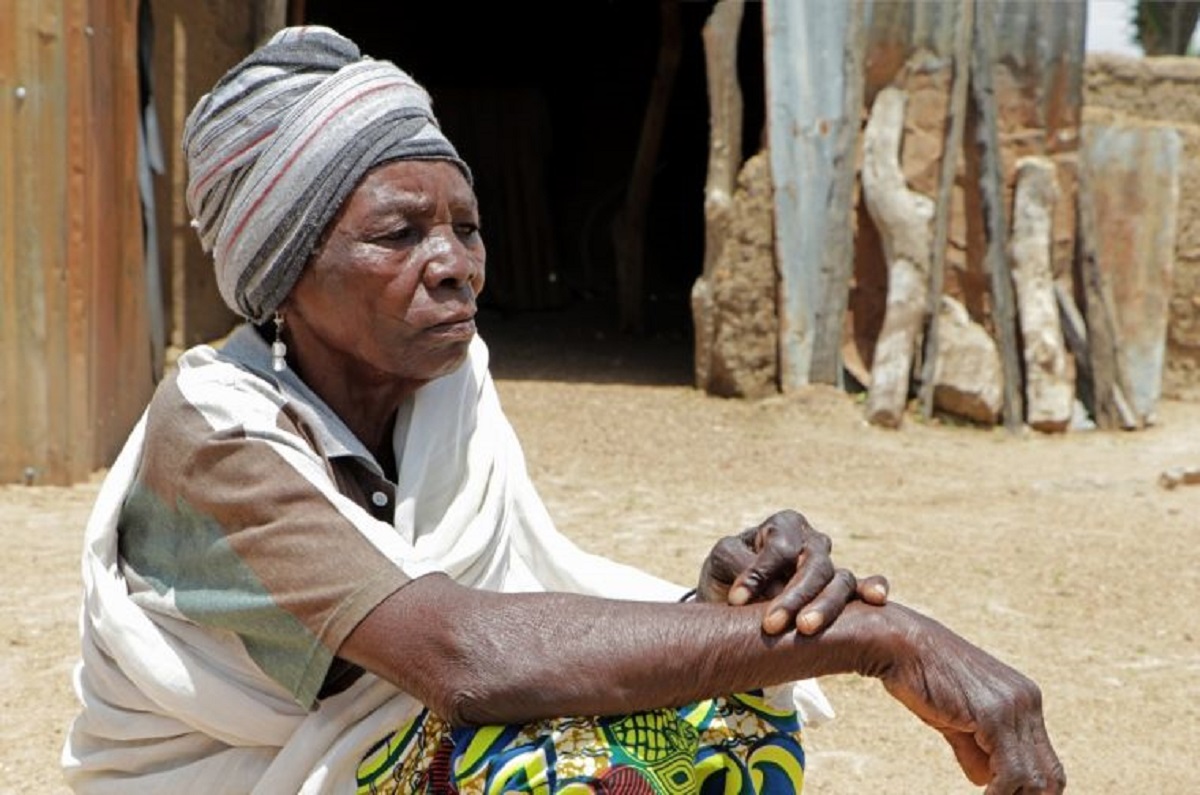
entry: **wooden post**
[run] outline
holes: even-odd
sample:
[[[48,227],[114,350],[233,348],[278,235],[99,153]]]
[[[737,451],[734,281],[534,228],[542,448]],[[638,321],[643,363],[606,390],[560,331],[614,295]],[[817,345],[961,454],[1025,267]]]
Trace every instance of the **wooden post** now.
[[[702,275],[693,283],[691,302],[695,337],[694,356],[695,382],[698,388],[708,390],[712,365],[711,357],[715,322],[713,314],[711,278],[729,233],[734,190],[742,158],[742,121],[743,101],[737,74],[737,46],[745,0],[720,0],[710,14],[702,33],[705,54],[710,116],[709,154],[704,201],[705,227],[705,245]]]
[[[82,417],[71,417],[69,411],[80,409],[65,402],[71,384],[65,334],[70,315],[64,302],[68,235],[79,235],[67,212],[67,111],[66,34],[63,10],[45,8],[42,3],[22,0],[0,30],[0,58],[5,58],[5,79],[0,85],[0,129],[9,140],[3,153],[4,190],[0,240],[6,241],[6,255],[0,265],[3,270],[1,349],[5,370],[0,406],[4,412],[4,439],[0,447],[4,482],[29,479],[62,483],[78,475],[84,467],[67,458],[66,437]]]
[[[254,0],[253,37],[255,47],[263,44],[278,31],[287,25],[289,10],[288,0]]]
[[[137,152],[140,118],[137,72],[138,4],[127,0],[88,0],[89,14],[78,17],[80,31],[90,43],[90,62],[70,70],[72,75],[91,75],[91,83],[85,90],[93,125],[83,133],[90,146],[76,150],[78,160],[98,166],[90,175],[90,205],[70,210],[86,216],[89,234],[85,244],[91,256],[92,289],[91,294],[90,353],[91,419],[97,435],[91,467],[106,465],[113,460],[153,391],[153,368],[146,295],[143,244],[143,216],[137,174]],[[110,135],[96,135],[96,130],[107,127]]]
[[[1130,393],[1128,382],[1121,370],[1118,350],[1119,344],[1115,307],[1112,299],[1111,288],[1105,281],[1099,265],[1096,247],[1095,213],[1090,180],[1085,170],[1081,170],[1077,190],[1079,231],[1077,237],[1078,265],[1083,286],[1085,315],[1087,332],[1088,371],[1092,379],[1089,391],[1094,404],[1089,406],[1098,428],[1134,430],[1138,424],[1128,397]]]
[[[156,36],[154,54],[157,113],[164,145],[165,173],[156,180],[156,203],[159,210],[159,238],[167,284],[169,344],[177,351],[198,343],[211,342],[224,336],[241,320],[227,308],[219,294],[211,258],[202,251],[184,200],[187,177],[181,142],[183,123],[199,98],[233,65],[251,51],[255,25],[254,7],[244,2],[220,0],[198,3],[187,0],[158,0],[154,3]],[[226,35],[211,35],[219,27]]]
[[[1022,428],[1024,415],[1021,387],[1021,372],[1017,342],[1016,313],[1012,281],[1007,262],[1007,214],[1003,199],[1004,180],[998,136],[997,110],[991,74],[994,63],[994,27],[995,3],[991,0],[975,0],[973,57],[970,76],[971,96],[975,118],[976,145],[980,156],[980,186],[986,238],[985,269],[990,278],[993,318],[998,339],[1005,382],[1003,415],[1005,427],[1014,432]]]
[[[907,400],[916,341],[924,314],[930,254],[930,227],[934,214],[932,199],[908,189],[899,160],[907,97],[900,89],[888,87],[876,96],[864,135],[864,150],[862,174],[863,194],[871,217],[879,231],[887,261],[888,275],[887,308],[873,357],[871,385],[867,405],[867,418],[873,424],[894,428],[900,426]]]
[[[1046,432],[1066,431],[1071,419],[1074,402],[1074,381],[1069,372],[1052,269],[1053,219],[1059,192],[1054,163],[1048,157],[1028,156],[1017,161],[1017,179],[1013,208],[1013,220],[1009,251],[1022,333],[1022,350],[1025,367],[1027,422],[1034,429]]]
[[[929,292],[927,298],[925,343],[919,394],[920,415],[926,419],[933,417],[936,363],[938,355],[938,330],[939,306],[944,288],[944,275],[953,183],[957,170],[967,112],[967,100],[970,77],[971,46],[974,27],[974,0],[962,0],[958,7],[951,93],[945,140],[940,167],[938,192],[936,201]]]
[[[644,232],[654,173],[670,98],[682,53],[682,35],[679,5],[680,0],[660,0],[661,39],[657,65],[648,100],[636,155],[625,200],[612,225],[618,287],[619,325],[622,331],[639,333],[643,330]]]

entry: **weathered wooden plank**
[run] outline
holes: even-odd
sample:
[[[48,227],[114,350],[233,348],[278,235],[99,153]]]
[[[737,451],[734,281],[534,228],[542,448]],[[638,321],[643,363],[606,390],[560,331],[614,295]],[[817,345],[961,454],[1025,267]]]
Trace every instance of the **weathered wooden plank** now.
[[[161,209],[158,230],[168,288],[166,292],[169,344],[179,348],[217,339],[228,333],[238,320],[221,299],[210,259],[202,250],[185,204],[186,171],[180,143],[184,121],[197,99],[215,83],[226,70],[251,51],[252,6],[240,0],[209,0],[200,4],[189,0],[154,0],[155,28],[154,74],[158,115],[166,156],[166,173],[156,181],[156,204]],[[209,35],[213,31],[222,31],[220,36]]]
[[[87,160],[78,164],[86,169],[83,211],[86,227],[86,256],[91,277],[91,299],[97,307],[120,308],[124,286],[121,282],[121,270],[113,259],[119,255],[121,244],[116,237],[125,232],[124,212],[118,190],[120,181],[117,129],[121,127],[111,71],[110,49],[113,45],[113,23],[104,0],[88,0],[86,12],[91,33],[88,46],[89,73],[77,83],[78,98],[77,113],[87,120],[88,127],[94,130],[81,154]],[[92,345],[88,376],[92,420],[98,441],[107,439],[115,424],[112,377],[123,365],[119,351],[122,339],[118,311],[99,312],[89,325]],[[108,208],[101,216],[96,210],[102,207]]]
[[[877,95],[864,135],[862,178],[864,199],[882,240],[888,267],[888,287],[886,312],[875,350],[866,414],[872,424],[895,428],[901,424],[908,397],[914,355],[925,309],[934,203],[930,198],[909,189],[900,165],[900,155],[907,97],[899,88],[886,88]]]
[[[1086,323],[1088,359],[1086,369],[1091,378],[1084,395],[1093,401],[1088,407],[1097,426],[1103,429],[1135,429],[1138,424],[1128,400],[1128,382],[1122,371],[1118,350],[1119,336],[1111,287],[1099,265],[1098,239],[1089,168],[1081,171],[1077,191],[1079,231],[1077,235],[1078,265],[1084,302],[1084,315]]]
[[[975,120],[976,145],[980,160],[980,186],[986,242],[985,268],[990,280],[994,325],[1000,351],[1005,381],[1003,418],[1006,428],[1014,432],[1023,425],[1023,404],[1019,355],[1016,339],[1016,313],[1012,281],[1006,259],[1008,220],[1003,196],[1004,174],[998,135],[998,111],[992,79],[992,71],[996,63],[994,26],[997,6],[993,0],[977,0],[970,81]]]
[[[704,192],[705,248],[701,275],[694,282],[690,297],[694,328],[694,371],[696,387],[705,390],[709,388],[712,369],[712,352],[715,323],[711,278],[729,235],[735,185],[742,158],[742,125],[743,99],[737,75],[738,38],[744,13],[745,0],[718,0],[702,30],[702,40],[704,46],[709,107],[709,152]]]
[[[845,105],[844,47],[853,3],[797,3],[786,0],[768,0],[763,3],[768,137],[774,194],[777,262],[780,272],[780,387],[785,392],[810,383],[817,322],[817,303],[824,294],[821,269],[830,235],[840,224],[851,224],[851,214],[830,214],[830,202],[834,190],[841,126],[859,123],[859,108],[847,115]]]
[[[1068,364],[1052,270],[1053,216],[1059,193],[1053,160],[1040,156],[1029,156],[1018,161],[1012,226],[1009,249],[1021,331],[1025,379],[1026,421],[1029,426],[1039,431],[1056,432],[1066,430],[1072,416],[1075,388]]]
[[[939,306],[944,288],[944,275],[950,216],[952,211],[951,193],[958,167],[966,116],[974,22],[974,0],[960,0],[957,7],[950,106],[940,168],[933,237],[931,247],[930,280],[926,311],[927,325],[919,395],[920,414],[927,419],[933,416],[935,381],[934,377],[938,354],[938,330]]]
[[[60,483],[68,483],[84,477],[88,470],[76,456],[88,457],[86,450],[78,447],[70,435],[82,418],[71,417],[73,384],[69,344],[73,319],[69,299],[69,278],[71,266],[67,244],[72,212],[67,193],[67,176],[73,165],[67,137],[73,76],[67,69],[68,21],[72,10],[68,4],[43,4],[42,17],[38,24],[38,59],[45,102],[38,129],[39,142],[50,142],[56,158],[39,157],[35,167],[38,187],[47,208],[54,207],[58,216],[54,224],[42,218],[31,225],[41,239],[42,315],[41,319],[42,349],[46,379],[41,396],[42,432],[45,439],[45,479]]]
[[[1084,134],[1084,167],[1087,171],[1093,217],[1095,262],[1100,277],[1111,292],[1114,313],[1115,343],[1121,380],[1139,425],[1153,425],[1162,387],[1179,202],[1179,175],[1182,168],[1182,141],[1177,131],[1170,127],[1089,125]]]

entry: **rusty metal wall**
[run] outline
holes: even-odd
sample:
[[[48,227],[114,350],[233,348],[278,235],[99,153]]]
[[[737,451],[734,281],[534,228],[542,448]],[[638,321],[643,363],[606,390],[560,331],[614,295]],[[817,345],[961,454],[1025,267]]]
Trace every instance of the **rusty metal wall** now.
[[[145,405],[153,386],[142,254],[142,221],[137,182],[138,105],[136,0],[4,0],[0,5],[0,178],[0,483],[32,478],[38,483],[76,482],[110,461]]]

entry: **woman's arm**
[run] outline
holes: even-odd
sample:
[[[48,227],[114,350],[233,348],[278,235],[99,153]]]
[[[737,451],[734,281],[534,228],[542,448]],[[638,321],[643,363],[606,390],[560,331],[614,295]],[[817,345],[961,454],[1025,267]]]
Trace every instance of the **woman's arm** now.
[[[441,575],[429,575],[413,581],[382,602],[348,637],[337,654],[391,681],[452,722],[470,724],[523,722],[539,718],[624,713],[680,705],[694,700],[825,673],[851,670],[833,655],[839,646],[835,638],[767,637],[761,633],[762,604],[741,608],[704,604],[670,604],[613,600],[563,593],[507,594],[466,588]],[[814,647],[799,656],[788,650],[801,645]],[[841,617],[852,622],[849,610]]]
[[[1063,773],[1044,730],[1039,689],[1029,679],[931,619],[895,603],[879,607],[852,601],[833,625],[819,635],[766,635],[761,628],[765,605],[660,604],[601,599],[567,594],[501,594],[466,588],[441,575],[428,575],[409,583],[378,606],[348,637],[338,654],[392,682],[456,724],[517,723],[540,718],[643,711],[815,676],[850,673],[880,678],[889,692],[947,738],[966,774],[975,782],[1013,779],[1042,788],[1025,790],[1054,792]]]

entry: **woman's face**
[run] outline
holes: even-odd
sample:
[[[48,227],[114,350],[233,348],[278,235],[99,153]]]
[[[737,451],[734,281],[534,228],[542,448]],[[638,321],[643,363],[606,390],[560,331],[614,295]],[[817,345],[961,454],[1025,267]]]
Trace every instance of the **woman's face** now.
[[[476,299],[485,284],[485,249],[480,237],[478,205],[473,190],[456,166],[442,161],[399,160],[370,171],[345,202],[283,308],[294,354],[306,379],[314,367],[372,383],[423,383],[453,371],[464,359],[475,332]]]

